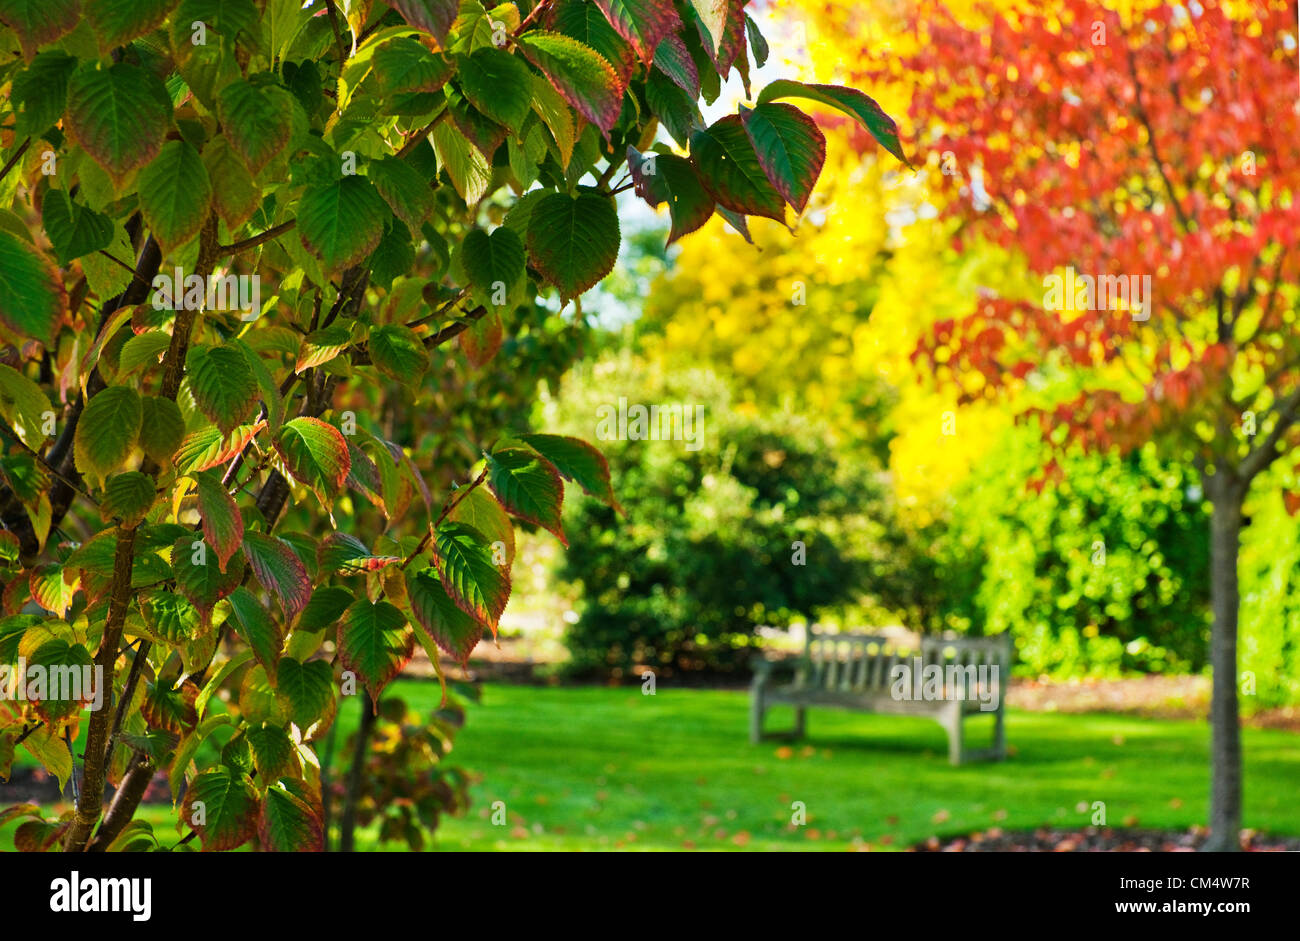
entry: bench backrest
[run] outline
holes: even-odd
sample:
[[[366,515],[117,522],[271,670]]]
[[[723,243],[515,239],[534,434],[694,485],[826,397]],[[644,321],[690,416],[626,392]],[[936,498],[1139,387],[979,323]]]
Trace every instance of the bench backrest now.
[[[796,675],[796,686],[831,691],[870,693],[889,690],[894,682],[894,666],[901,665],[914,672],[918,656],[922,668],[931,665],[941,667],[945,693],[949,677],[955,677],[959,683],[975,682],[981,667],[997,666],[996,681],[1000,691],[1009,678],[1011,639],[1007,633],[989,637],[971,637],[922,635],[919,644],[902,643],[884,636],[858,633],[826,633],[808,628],[804,658]],[[991,680],[994,671],[986,669],[983,674]]]

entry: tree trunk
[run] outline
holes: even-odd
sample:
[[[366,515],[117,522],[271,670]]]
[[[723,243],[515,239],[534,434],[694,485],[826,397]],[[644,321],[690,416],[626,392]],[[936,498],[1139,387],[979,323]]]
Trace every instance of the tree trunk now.
[[[373,728],[376,721],[375,706],[370,697],[368,690],[363,689],[358,697],[361,707],[360,723],[357,731],[352,760],[347,779],[345,799],[340,822],[339,852],[353,852],[356,821],[356,810],[367,752]]]
[[[1238,573],[1239,538],[1242,525],[1242,506],[1246,488],[1236,482],[1209,478],[1206,489],[1213,502],[1211,529],[1211,594],[1213,618],[1210,655],[1213,676],[1211,714],[1211,791],[1208,840],[1203,849],[1207,851],[1238,851],[1242,814],[1242,757],[1238,699],[1238,657],[1237,652],[1239,600]]]

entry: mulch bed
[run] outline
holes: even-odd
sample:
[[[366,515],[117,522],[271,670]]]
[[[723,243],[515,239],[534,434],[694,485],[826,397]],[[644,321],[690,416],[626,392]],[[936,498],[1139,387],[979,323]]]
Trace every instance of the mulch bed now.
[[[1205,828],[1197,826],[1188,831],[1091,827],[1083,829],[1040,828],[1030,831],[1006,831],[996,828],[964,835],[944,838],[933,837],[910,848],[914,852],[1195,852],[1202,846],[1206,838]],[[1300,838],[1262,835],[1248,830],[1242,832],[1242,850],[1254,852],[1300,852]]]

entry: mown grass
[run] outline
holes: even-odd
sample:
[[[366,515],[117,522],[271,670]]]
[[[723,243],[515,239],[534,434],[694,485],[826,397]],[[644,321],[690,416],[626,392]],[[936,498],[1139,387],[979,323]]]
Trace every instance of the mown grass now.
[[[1010,711],[1007,732],[1015,753],[1006,763],[949,767],[942,729],[925,720],[824,711],[810,711],[806,741],[749,746],[746,738],[748,697],[744,692],[660,689],[655,697],[642,695],[640,688],[487,686],[480,704],[472,704],[450,760],[474,772],[473,805],[466,817],[445,819],[435,842],[441,850],[700,849],[793,850],[900,849],[930,837],[979,830],[1088,825],[1095,802],[1104,801],[1108,824],[1183,829],[1205,820],[1208,782],[1208,729],[1205,723]],[[1300,810],[1294,799],[1300,779],[1300,735],[1248,728],[1244,733],[1246,761],[1245,826],[1266,832],[1300,836]],[[389,688],[421,712],[437,708],[438,684],[404,679]],[[355,727],[358,706],[348,702],[340,719],[343,734]],[[792,719],[787,709],[769,713],[769,726],[777,729]],[[159,823],[170,819],[169,807],[148,807],[146,817]],[[795,801],[806,807],[806,826],[790,826]],[[985,733],[990,718],[967,723],[973,742]],[[493,803],[504,802],[505,825],[492,824]],[[377,849],[373,832],[362,832],[358,848]],[[12,847],[12,825],[0,833],[0,849]]]

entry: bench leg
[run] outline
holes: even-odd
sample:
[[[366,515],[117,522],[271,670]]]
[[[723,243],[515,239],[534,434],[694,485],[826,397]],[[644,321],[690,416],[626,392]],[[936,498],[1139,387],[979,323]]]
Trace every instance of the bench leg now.
[[[963,736],[962,715],[960,709],[960,702],[957,702],[957,708],[949,711],[940,721],[947,733],[949,741],[949,759],[950,765],[957,766],[963,763]]]
[[[995,723],[993,749],[995,760],[1003,760],[1006,756],[1005,712],[1000,703],[995,716]]]
[[[764,715],[765,710],[763,692],[759,689],[754,689],[751,695],[750,724],[750,744],[758,744],[761,740]]]
[[[793,739],[802,739],[805,734],[806,722],[805,718],[806,714],[806,709],[802,707],[795,707],[795,714],[794,725],[792,735]]]

